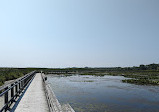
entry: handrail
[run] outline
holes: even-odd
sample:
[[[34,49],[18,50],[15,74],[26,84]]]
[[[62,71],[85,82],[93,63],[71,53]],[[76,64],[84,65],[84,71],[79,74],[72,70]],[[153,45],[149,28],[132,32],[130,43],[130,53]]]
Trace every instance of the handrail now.
[[[4,91],[0,94],[0,98],[4,94],[9,91],[12,88],[17,85],[21,82],[30,76],[30,75],[32,75],[33,72],[31,72],[30,74],[28,74],[18,80],[16,80],[14,82],[12,82],[12,84],[7,84],[7,87],[9,87],[7,90]],[[0,91],[1,91],[6,88],[6,86],[0,89]],[[10,85],[12,85],[11,87]],[[12,85],[13,84],[13,85]],[[9,86],[10,86],[10,87]]]
[[[0,87],[0,92],[1,90],[0,96],[1,98],[4,94],[4,105],[1,109],[0,107],[0,112],[6,111],[11,109],[9,108],[15,100],[16,98],[17,100],[17,97],[21,95],[22,91],[24,90],[26,86],[34,76],[36,72],[37,71],[33,71],[29,73],[24,76],[17,79],[12,82],[13,83],[6,84]],[[8,98],[9,94],[10,93],[11,95],[10,94],[11,98],[10,99]],[[12,91],[10,92],[8,91]]]
[[[22,79],[23,78],[24,78],[29,75],[33,73],[34,72],[36,71],[33,71],[29,73],[24,76],[21,77],[9,83],[5,84],[1,86],[0,87],[0,91],[13,83],[14,83]]]

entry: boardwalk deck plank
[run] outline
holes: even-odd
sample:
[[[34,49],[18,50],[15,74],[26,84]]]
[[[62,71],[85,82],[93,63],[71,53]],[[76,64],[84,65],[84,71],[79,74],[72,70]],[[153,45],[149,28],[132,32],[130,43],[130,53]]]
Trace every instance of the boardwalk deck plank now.
[[[49,110],[45,94],[43,85],[42,80],[41,74],[39,73],[37,73],[34,79],[30,85],[28,89],[21,100],[16,109],[15,112],[49,112]]]

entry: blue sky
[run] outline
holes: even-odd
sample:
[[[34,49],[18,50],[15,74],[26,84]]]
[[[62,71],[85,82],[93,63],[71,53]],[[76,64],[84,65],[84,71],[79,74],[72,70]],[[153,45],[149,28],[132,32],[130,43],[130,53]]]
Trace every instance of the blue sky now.
[[[93,67],[132,66],[142,64],[159,63],[159,6],[159,0],[55,0],[1,0],[0,3],[0,66],[3,67],[84,67],[86,66]]]

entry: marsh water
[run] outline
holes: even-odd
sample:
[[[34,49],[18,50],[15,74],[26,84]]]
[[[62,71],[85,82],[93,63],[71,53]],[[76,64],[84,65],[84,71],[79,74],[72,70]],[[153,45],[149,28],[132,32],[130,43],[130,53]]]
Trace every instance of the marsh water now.
[[[52,75],[48,75],[48,80],[56,96],[60,103],[69,103],[73,108],[76,112],[159,112],[159,86],[151,86],[137,85],[125,83],[122,82],[122,79],[126,79],[122,76],[107,76],[99,77],[101,76],[82,75],[62,76]]]

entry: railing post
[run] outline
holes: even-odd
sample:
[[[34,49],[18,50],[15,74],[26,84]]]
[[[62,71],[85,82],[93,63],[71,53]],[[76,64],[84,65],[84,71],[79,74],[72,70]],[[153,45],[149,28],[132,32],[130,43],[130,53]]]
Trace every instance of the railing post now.
[[[26,85],[26,79],[24,79],[24,88]]]
[[[8,102],[8,90],[5,94],[4,99],[5,102],[3,103],[7,104]],[[5,112],[6,112],[8,108],[8,104],[5,109]],[[8,89],[8,85],[5,89],[6,91]]]
[[[21,81],[20,80],[19,85],[19,93],[20,95],[21,87],[21,83],[20,85]]]
[[[14,88],[15,87],[11,88],[11,98],[15,97],[14,96]],[[14,84],[11,84],[12,87]]]
[[[18,84],[17,86],[16,84],[15,89],[16,97],[18,94],[17,95],[18,92]],[[17,82],[15,83],[17,84]]]
[[[24,80],[22,80],[21,84],[22,82],[22,91],[24,87]]]

